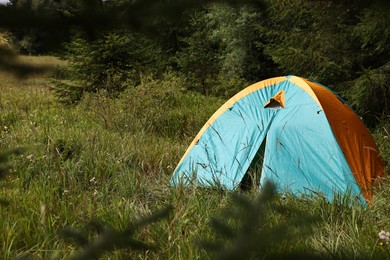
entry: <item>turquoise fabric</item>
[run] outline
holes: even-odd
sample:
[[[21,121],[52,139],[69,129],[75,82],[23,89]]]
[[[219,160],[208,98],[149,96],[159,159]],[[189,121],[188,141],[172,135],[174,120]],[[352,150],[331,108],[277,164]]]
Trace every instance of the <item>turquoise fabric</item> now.
[[[266,139],[266,144],[260,184],[264,184],[267,179],[274,182],[280,191],[287,191],[297,195],[319,193],[325,195],[331,202],[335,193],[344,194],[348,192],[353,195],[361,196],[360,189],[336,140],[324,113],[316,101],[300,88],[287,80],[280,83],[263,88],[246,96],[235,103],[221,115],[203,134],[197,143],[177,167],[170,182],[172,184],[210,186],[221,186],[228,189],[234,189],[238,187],[251,162],[258,151],[261,144]],[[285,90],[285,108],[274,110],[263,107],[266,102],[281,90]]]
[[[326,196],[329,201],[332,201],[334,196],[338,194],[347,194],[360,197],[364,201],[360,189],[342,152],[333,133],[325,114],[321,109],[317,102],[312,99],[307,93],[300,88],[290,84],[285,86],[286,96],[286,108],[279,110],[273,121],[267,134],[265,154],[260,183],[264,184],[265,181],[270,180],[277,184],[279,190],[290,192],[299,196],[303,194],[321,194]]]

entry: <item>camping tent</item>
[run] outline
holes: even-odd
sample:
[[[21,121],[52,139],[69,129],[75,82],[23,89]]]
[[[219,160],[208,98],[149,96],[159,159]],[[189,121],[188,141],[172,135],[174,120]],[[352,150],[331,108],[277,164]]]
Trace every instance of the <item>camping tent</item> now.
[[[372,187],[375,179],[383,174],[384,163],[370,133],[353,111],[345,104],[343,100],[326,87],[303,78],[294,76],[271,78],[251,85],[234,96],[218,109],[205,124],[190,145],[174,171],[170,184],[210,186],[218,185],[228,189],[236,190],[258,152],[263,154],[260,182],[260,187],[268,179],[277,185],[279,192],[284,190],[296,195],[309,194],[322,194],[332,201],[335,195],[346,194],[360,198],[364,202],[370,200]]]

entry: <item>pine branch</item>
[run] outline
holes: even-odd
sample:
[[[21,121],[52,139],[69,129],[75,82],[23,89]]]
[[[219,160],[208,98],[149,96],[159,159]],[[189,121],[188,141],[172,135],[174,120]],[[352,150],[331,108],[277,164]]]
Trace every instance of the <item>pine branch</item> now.
[[[154,250],[157,246],[135,238],[134,235],[140,229],[167,218],[172,210],[171,205],[165,208],[150,215],[144,217],[135,222],[130,224],[128,228],[122,231],[118,231],[111,228],[107,228],[103,229],[96,239],[92,241],[88,241],[87,235],[81,232],[70,229],[65,229],[61,232],[61,236],[68,240],[72,240],[84,248],[80,252],[71,258],[72,260],[91,259],[97,258],[105,253],[115,249],[127,248],[134,250]]]

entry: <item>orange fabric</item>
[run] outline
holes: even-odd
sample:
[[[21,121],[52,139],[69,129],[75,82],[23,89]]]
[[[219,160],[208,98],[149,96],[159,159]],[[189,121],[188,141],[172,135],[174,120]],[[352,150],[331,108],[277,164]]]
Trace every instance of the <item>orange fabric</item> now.
[[[268,101],[265,103],[264,108],[271,107],[281,107],[285,108],[285,94],[284,90],[282,90],[279,92],[273,97]]]
[[[324,87],[306,80],[304,81],[309,85],[316,95],[323,108],[335,136],[357,181],[366,200],[369,202],[372,197],[372,187],[376,178],[384,175],[384,161],[380,155],[379,150],[376,144],[368,130],[354,112],[345,104],[338,99],[331,91]]]

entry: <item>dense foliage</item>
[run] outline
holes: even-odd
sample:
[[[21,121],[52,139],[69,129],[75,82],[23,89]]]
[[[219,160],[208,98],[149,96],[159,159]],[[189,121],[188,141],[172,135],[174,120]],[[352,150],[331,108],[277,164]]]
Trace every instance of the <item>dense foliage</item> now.
[[[264,14],[266,16],[259,28],[265,39],[262,46],[266,52],[284,73],[294,74],[314,79],[325,84],[342,93],[349,102],[364,118],[369,125],[373,125],[383,116],[390,113],[388,102],[390,88],[386,86],[386,81],[389,77],[390,39],[390,20],[387,16],[389,5],[381,2],[353,1],[311,1],[297,0],[295,1],[273,1]]]
[[[61,99],[70,102],[80,100],[83,92],[94,92],[104,90],[114,95],[138,83],[142,75],[149,74],[159,78],[168,71],[176,73],[186,81],[187,89],[197,91],[205,95],[230,96],[250,83],[274,76],[293,74],[313,79],[338,91],[363,118],[368,125],[373,127],[386,115],[390,113],[388,80],[390,76],[389,62],[390,50],[390,20],[387,16],[389,5],[387,1],[331,1],[280,0],[274,1],[212,2],[205,4],[196,4],[189,0],[181,3],[150,2],[143,4],[137,2],[112,0],[108,1],[65,1],[43,0],[39,1],[13,0],[10,6],[16,10],[22,9],[47,18],[40,23],[55,21],[56,27],[41,27],[39,23],[24,27],[10,26],[14,41],[21,51],[31,53],[60,52],[67,51],[66,59],[71,63],[67,81],[57,81],[55,85]],[[70,23],[56,31],[61,21]],[[59,42],[68,42],[67,47],[60,47]],[[106,22],[104,27],[98,18]],[[81,26],[74,26],[78,20]],[[97,29],[91,26],[94,21]],[[77,20],[65,20],[72,17]]]
[[[165,61],[157,59],[162,57],[160,49],[151,40],[140,34],[127,32],[129,33],[107,33],[102,38],[92,42],[88,42],[81,38],[77,38],[67,45],[69,53],[66,57],[70,64],[69,76],[70,80],[66,81],[56,82],[55,89],[62,100],[72,103],[80,100],[83,92],[90,92],[105,91],[112,96],[116,96],[121,92],[128,88],[140,83],[140,78],[142,74],[150,74],[158,73],[162,66],[158,64]]]
[[[292,0],[288,1],[265,1],[263,5],[257,5],[246,2],[241,4],[223,3],[209,3],[187,9],[174,20],[158,12],[141,23],[141,30],[130,27],[123,29],[114,28],[102,30],[94,34],[93,40],[85,31],[68,35],[70,42],[65,49],[69,52],[66,57],[71,63],[67,81],[56,82],[56,88],[61,98],[76,101],[80,99],[83,92],[93,92],[104,90],[112,94],[116,94],[138,83],[142,75],[148,74],[158,78],[168,71],[172,71],[185,80],[187,89],[200,92],[205,95],[214,95],[228,97],[249,84],[259,80],[274,76],[294,74],[316,80],[339,92],[364,119],[369,126],[375,126],[382,117],[390,113],[388,80],[390,75],[389,64],[390,53],[389,34],[390,22],[387,15],[389,5],[384,1],[318,1]],[[98,10],[116,10],[112,7],[121,7],[127,1],[110,1],[101,3]],[[77,7],[65,1],[61,10],[67,10],[68,14],[77,13]],[[140,13],[153,11],[141,8]],[[49,4],[47,9],[52,9]]]

